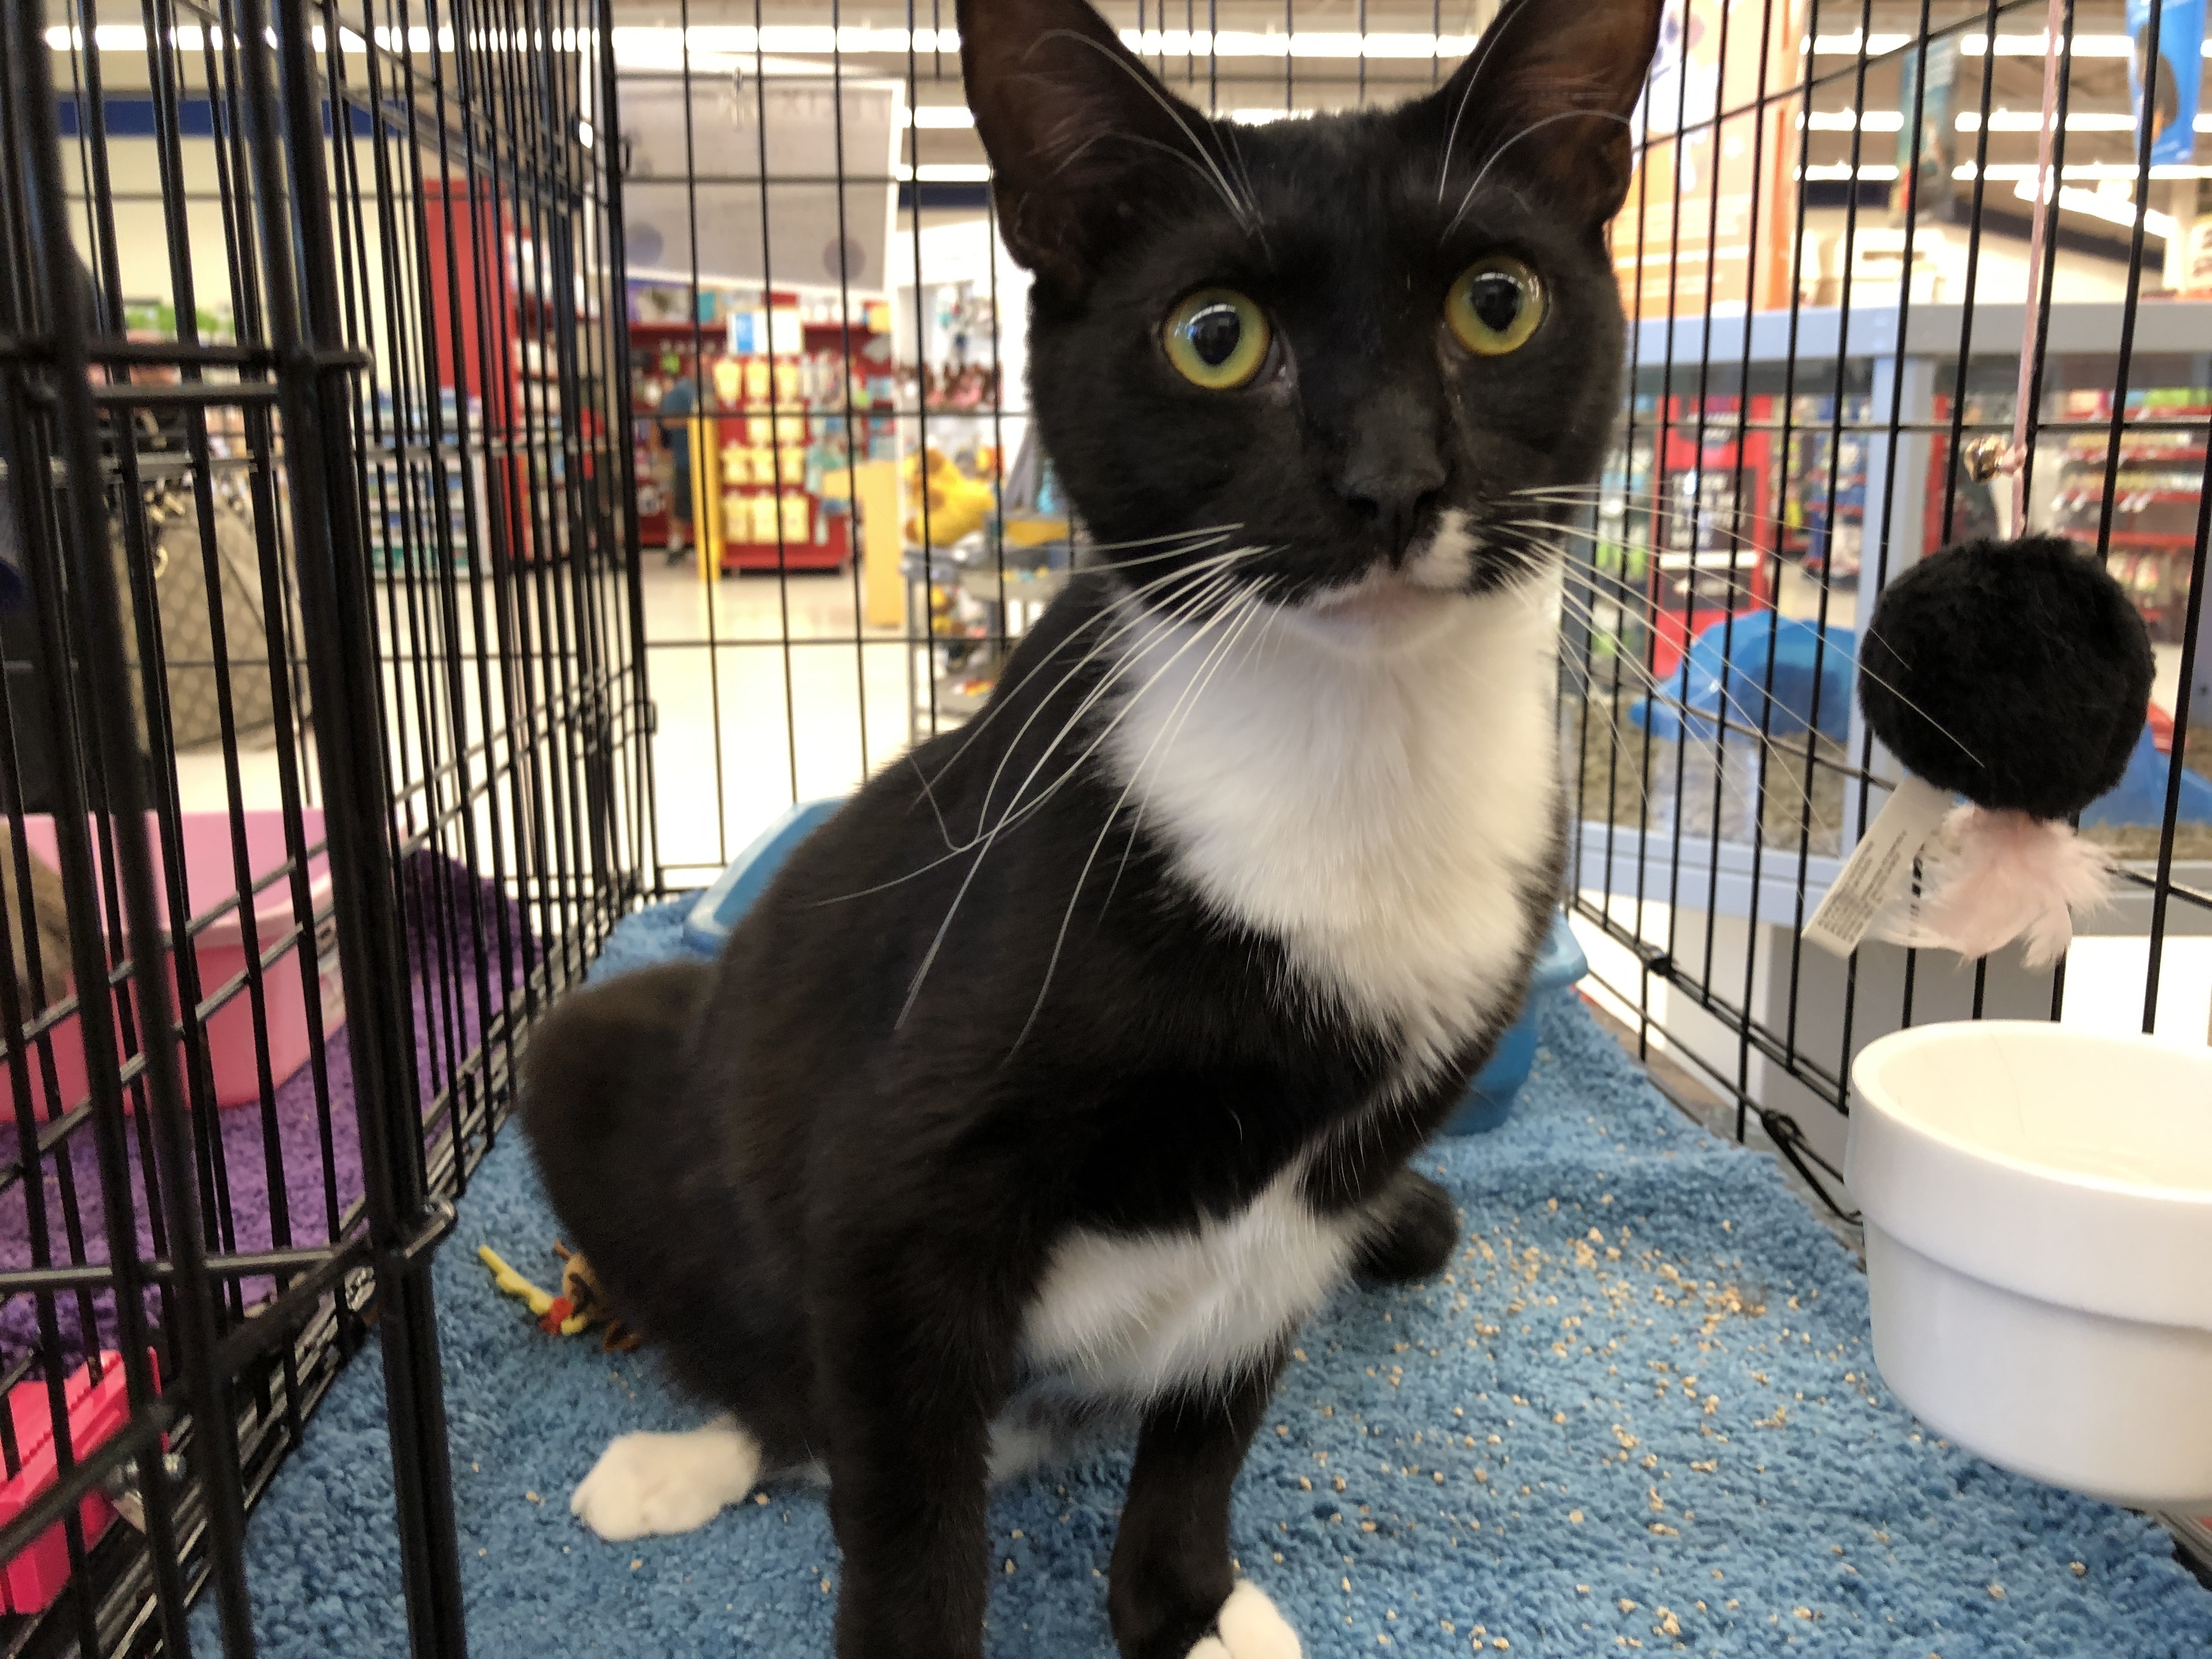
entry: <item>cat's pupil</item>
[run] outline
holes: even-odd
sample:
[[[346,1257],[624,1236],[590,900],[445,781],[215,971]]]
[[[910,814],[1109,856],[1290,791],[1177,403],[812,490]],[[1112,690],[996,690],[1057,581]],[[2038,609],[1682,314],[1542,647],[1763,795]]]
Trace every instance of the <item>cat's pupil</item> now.
[[[1235,308],[1226,304],[1207,307],[1188,324],[1188,338],[1200,359],[1209,367],[1217,368],[1227,362],[1235,351],[1241,339],[1242,324]]]
[[[1522,297],[1520,285],[1514,278],[1503,273],[1489,273],[1477,278],[1471,285],[1468,296],[1470,307],[1484,325],[1495,332],[1504,333],[1510,327],[1521,310]]]

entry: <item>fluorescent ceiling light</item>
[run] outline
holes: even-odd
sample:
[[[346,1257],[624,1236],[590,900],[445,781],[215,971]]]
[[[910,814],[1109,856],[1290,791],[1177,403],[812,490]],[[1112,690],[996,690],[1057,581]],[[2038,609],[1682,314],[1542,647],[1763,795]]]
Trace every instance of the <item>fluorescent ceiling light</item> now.
[[[917,52],[957,52],[957,31],[888,27],[805,26],[696,25],[684,31],[668,27],[617,27],[611,33],[618,64],[680,59],[686,46],[692,54],[750,58],[761,53],[830,55],[869,53],[904,55],[910,47]]]
[[[902,166],[898,170],[898,177],[901,182],[942,183],[986,183],[991,179],[991,170],[988,163],[925,163],[917,167]]]
[[[140,25],[101,25],[94,30],[94,43],[101,52],[143,52],[146,47],[146,30]],[[45,33],[49,48],[64,52],[84,45],[83,30],[61,26],[49,27]],[[191,29],[195,48],[201,44],[198,28]]]
[[[502,31],[471,32],[465,39],[478,52],[550,49],[559,53],[573,54],[597,48],[596,31],[561,30],[511,34]],[[418,26],[404,29],[377,27],[370,34],[377,48],[389,52],[452,53],[456,48],[454,30],[442,27],[434,31]],[[149,36],[143,26],[132,24],[102,25],[94,29],[94,43],[103,53],[145,52]],[[220,50],[226,43],[222,28],[180,24],[169,31],[170,44],[179,52],[198,52],[211,46]],[[48,46],[58,52],[83,48],[82,30],[55,26],[46,32]],[[339,32],[339,49],[347,55],[366,55],[371,40],[343,27]],[[309,30],[313,50],[321,53],[328,50],[328,36],[319,23]],[[272,30],[265,36],[273,46],[278,39]]]
[[[2060,186],[2057,203],[2063,210],[2074,211],[2130,228],[2136,224],[2137,213],[2134,204],[2124,197]],[[2166,240],[2174,234],[2175,223],[2170,215],[2146,208],[2141,215],[2144,232]],[[2031,203],[2049,200],[2047,186],[2040,188],[2033,179],[2021,179],[2014,187],[2014,195]]]
[[[921,130],[971,130],[975,125],[973,112],[964,106],[922,106],[908,110],[902,109],[901,125]]]
[[[1858,116],[1850,111],[1814,112],[1801,118],[1801,125],[1813,131],[1850,131],[1856,129],[1872,132],[1897,132],[1903,128],[1903,114],[1898,111],[1869,110]]]
[[[1812,40],[1812,54],[1819,56],[1856,56],[1860,51],[1861,33],[1856,29],[1847,33],[1816,35]],[[1911,42],[1913,37],[1905,33],[1875,33],[1866,39],[1867,55],[1875,56],[1901,49]]]
[[[1236,58],[1347,59],[1456,59],[1474,48],[1477,35],[1419,32],[1271,31],[1121,30],[1119,38],[1133,51],[1148,58]],[[955,52],[960,45],[957,29],[921,29],[862,26],[700,26],[681,33],[692,52],[743,55],[761,52],[790,54],[871,53]],[[664,27],[617,27],[614,32],[617,49],[673,51],[680,31]]]
[[[1421,59],[1462,58],[1474,48],[1477,37],[1472,34],[1440,34],[1419,32],[1268,31],[1125,29],[1119,32],[1123,44],[1143,56],[1165,58],[1237,57],[1356,59]]]
[[[1802,170],[1802,177],[1808,181],[1833,181],[1850,180],[1854,172],[1848,163],[1831,166],[1813,166]],[[1893,181],[1899,175],[1899,167],[1891,164],[1864,164],[1857,168],[1856,176],[1859,180],[1879,182]]]
[[[2104,131],[2123,132],[2135,130],[2135,117],[2125,112],[2071,112],[2065,120],[2068,132]],[[1987,126],[1991,132],[2034,133],[2042,131],[2043,118],[2040,111],[1997,111],[1991,112]],[[1978,131],[1983,124],[1978,112],[1964,112],[1956,118],[1955,130],[1964,132]]]
[[[2138,172],[2134,163],[2101,163],[2069,164],[2063,169],[2063,178],[2069,179],[2133,179]],[[2212,178],[2212,167],[2182,164],[2155,164],[2148,170],[2151,179]],[[1993,182],[2033,179],[2038,170],[2033,163],[1992,164],[1984,170],[1985,176]],[[1954,168],[1953,179],[1970,183],[1975,176],[1975,167],[1970,162]]]
[[[2131,51],[2130,38],[2127,34],[2098,34],[2076,33],[2073,37],[2071,52],[2075,58],[2127,58]],[[1998,34],[1995,39],[1995,55],[2041,58],[2050,56],[2052,50],[2046,33],[2032,34]],[[1990,43],[1986,33],[1968,31],[1957,35],[1960,54],[1966,57],[1983,56]]]

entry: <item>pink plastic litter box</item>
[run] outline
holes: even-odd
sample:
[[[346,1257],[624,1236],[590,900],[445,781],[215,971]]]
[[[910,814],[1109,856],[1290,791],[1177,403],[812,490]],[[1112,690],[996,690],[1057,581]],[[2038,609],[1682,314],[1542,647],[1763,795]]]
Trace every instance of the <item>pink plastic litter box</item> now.
[[[46,1382],[32,1378],[12,1388],[8,1402],[17,1455],[17,1469],[0,1482],[0,1524],[15,1519],[58,1482],[58,1463]],[[102,1376],[94,1382],[88,1365],[79,1368],[64,1384],[72,1460],[81,1463],[127,1422],[130,1410],[121,1355],[110,1350],[100,1354]],[[69,1580],[70,1568],[64,1523],[58,1520],[0,1567],[0,1608],[15,1614],[43,1611],[53,1602]],[[83,1498],[77,1511],[88,1551],[118,1518],[114,1506],[101,1492],[94,1491]]]
[[[243,986],[205,1022],[216,1101],[225,1108],[259,1100],[252,1000]],[[195,916],[236,894],[230,815],[223,812],[186,812],[181,821],[188,903]],[[301,992],[301,955],[295,947],[264,970],[270,1079],[280,1084],[307,1060],[309,1050],[308,1019]],[[246,972],[246,953],[240,914],[234,907],[194,936],[201,996],[211,998]],[[70,1109],[88,1097],[79,1014],[73,1013],[52,1028],[54,1066],[63,1108]],[[248,866],[257,881],[283,866],[287,856],[283,812],[268,809],[242,814]],[[333,920],[300,921],[313,927],[323,1027],[326,1033],[342,1024],[344,1014]],[[262,956],[295,925],[291,882],[282,877],[252,896],[257,944]],[[25,817],[25,842],[36,857],[58,864],[53,820],[44,815]],[[310,895],[314,910],[327,908],[331,887],[326,859],[319,854],[309,860]],[[167,889],[161,845],[149,817],[149,840],[155,860],[155,899],[167,927]],[[305,843],[313,847],[323,839],[323,813],[307,808],[301,811]],[[49,1116],[49,1099],[34,1051],[32,1083],[40,1117]],[[0,1077],[0,1121],[10,1115],[9,1085]],[[111,961],[122,961],[125,943],[113,937],[107,941]],[[168,961],[173,1007],[177,995],[173,945]],[[102,852],[95,832],[95,866]]]

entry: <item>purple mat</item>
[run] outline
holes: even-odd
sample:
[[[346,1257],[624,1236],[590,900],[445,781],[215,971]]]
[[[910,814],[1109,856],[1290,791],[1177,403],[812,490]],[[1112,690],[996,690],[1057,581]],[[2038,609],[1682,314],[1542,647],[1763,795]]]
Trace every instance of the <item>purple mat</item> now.
[[[448,1079],[447,1057],[468,1055],[482,1028],[466,908],[471,888],[496,997],[500,971],[495,884],[475,882],[463,866],[433,854],[417,854],[405,866],[404,882],[418,1079],[426,1104]],[[325,1158],[313,1067],[304,1065],[275,1091],[273,1121],[291,1247],[312,1247],[331,1239],[332,1189],[338,1215],[362,1195],[361,1147],[347,1031],[331,1032],[325,1048],[331,1148]],[[210,1251],[252,1253],[281,1247],[274,1224],[269,1115],[251,1103],[216,1112],[231,1229],[209,1243]],[[94,1139],[88,1122],[70,1134],[66,1160],[57,1152],[43,1160],[48,1261],[105,1262],[111,1259]],[[0,1194],[0,1269],[34,1265],[27,1183],[18,1181]],[[38,1299],[19,1294],[0,1306],[0,1367],[9,1368],[40,1348]],[[143,1164],[148,1148],[135,1117],[125,1125],[139,1251],[153,1255],[153,1230]],[[83,1361],[83,1300],[72,1291],[53,1298],[65,1370]],[[100,1345],[118,1346],[113,1293],[103,1291],[89,1299]],[[520,906],[507,902],[508,938],[520,983],[524,922]],[[82,1244],[74,1249],[64,1229],[64,1173],[72,1183]],[[20,1137],[12,1124],[0,1126],[0,1164],[16,1160]],[[248,1307],[273,1292],[274,1281],[265,1277],[240,1281]],[[459,957],[448,977],[437,959],[440,933]],[[160,1293],[145,1295],[149,1323],[161,1323]],[[422,924],[443,908],[453,918],[442,931]],[[209,1215],[204,1175],[198,1176],[204,1237]],[[214,1148],[198,1158],[204,1172]]]

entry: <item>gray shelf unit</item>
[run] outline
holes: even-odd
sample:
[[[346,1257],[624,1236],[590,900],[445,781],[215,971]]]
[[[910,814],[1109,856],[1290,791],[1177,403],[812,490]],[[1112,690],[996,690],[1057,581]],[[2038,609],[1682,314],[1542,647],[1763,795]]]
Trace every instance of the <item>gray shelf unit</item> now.
[[[1797,394],[1865,396],[1866,413],[1843,424],[1865,440],[1867,516],[1861,570],[1851,587],[1860,618],[1870,615],[1881,586],[1926,555],[1923,511],[1933,433],[1908,428],[1934,421],[1935,398],[1953,391],[1968,307],[1957,302],[1832,307],[1644,322],[1632,331],[1630,372],[1637,394],[1694,399],[1703,381],[1708,398],[1779,392],[1793,359]],[[1807,856],[1801,874],[1799,853],[1716,836],[1709,826],[1674,834],[1583,820],[1571,876],[1583,890],[1613,893],[1636,928],[1638,882],[1650,902],[1674,901],[1673,958],[1747,1004],[1741,1011],[1773,1030],[1790,1024],[1796,1052],[1832,1063],[1842,1055],[1847,965],[1792,937],[1836,878],[1843,856]],[[1851,1054],[1901,1024],[1904,983],[1913,973],[1915,1024],[1971,1016],[1977,1000],[1972,966],[1927,951],[1911,971],[1903,949],[1874,943],[1861,949],[1850,984]],[[2197,357],[2191,385],[2212,385],[2212,303],[2156,300],[2139,306],[2135,327],[2136,384],[2148,357]],[[1968,371],[1976,389],[2012,388],[2021,355],[2034,345],[2027,307],[2014,301],[1972,307]],[[1841,1165],[1844,1124],[1782,1066],[1753,1049],[1747,1086],[1765,1106],[1791,1114],[1825,1157]],[[2119,302],[2053,304],[2045,344],[2048,360],[2116,357],[2124,315]],[[2051,974],[2026,969],[2015,946],[1990,960],[1978,1004],[1985,1017],[2049,1018]],[[1669,1003],[1668,1038],[1733,1072],[1740,1052],[1736,1030],[1686,994]],[[2152,895],[2130,883],[2084,931],[2099,936],[2148,934]],[[2212,935],[2212,915],[2191,903],[2167,905],[2166,933]],[[1863,787],[1853,778],[1844,790],[1843,855],[1854,843]],[[2212,889],[2212,861],[2176,863],[2173,879],[2199,890]],[[2191,696],[2212,710],[2212,651],[2203,651]],[[1848,754],[1859,755],[1866,732],[1854,698]],[[1876,744],[1870,769],[1876,777],[1897,775],[1894,760]],[[1888,793],[1880,789],[1866,805],[1869,822]],[[1881,536],[1882,502],[1888,502],[1888,536]]]

